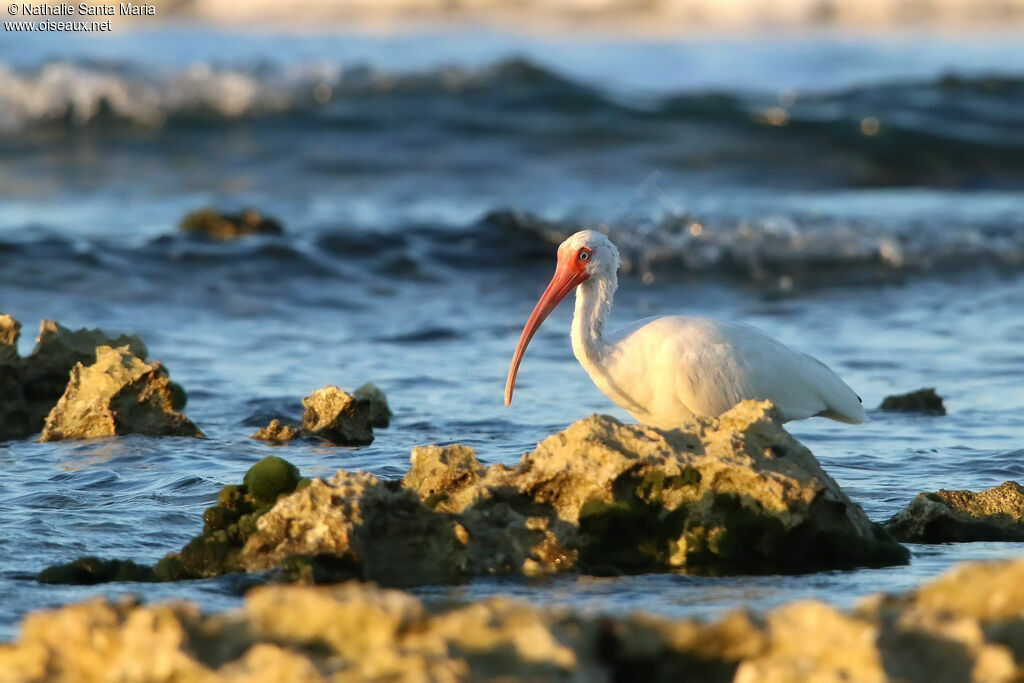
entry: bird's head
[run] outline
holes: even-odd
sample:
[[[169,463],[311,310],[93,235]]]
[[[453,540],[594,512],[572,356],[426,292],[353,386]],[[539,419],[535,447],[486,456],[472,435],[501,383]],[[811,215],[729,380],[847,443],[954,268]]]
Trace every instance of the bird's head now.
[[[562,242],[558,249],[558,265],[555,272],[563,268],[580,273],[583,282],[595,275],[614,275],[618,270],[620,261],[617,247],[603,234],[593,230],[584,230],[575,233]]]
[[[547,317],[569,292],[593,277],[614,277],[619,267],[619,251],[606,236],[593,230],[582,230],[570,236],[558,247],[556,269],[552,279],[534,308],[522,332],[511,363],[505,386],[504,402],[506,406],[511,402],[516,376],[525,350],[536,331]]]

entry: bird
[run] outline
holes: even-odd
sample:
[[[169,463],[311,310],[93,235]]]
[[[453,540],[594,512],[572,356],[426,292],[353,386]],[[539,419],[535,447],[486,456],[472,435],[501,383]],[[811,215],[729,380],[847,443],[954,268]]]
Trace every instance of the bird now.
[[[572,290],[576,292],[571,338],[574,355],[596,385],[607,396],[642,424],[672,430],[700,418],[718,417],[743,400],[771,400],[783,422],[818,416],[852,424],[868,421],[859,396],[825,364],[810,355],[795,351],[753,326],[700,317],[670,316],[643,319],[605,337],[604,328],[618,284],[619,252],[603,233],[584,229],[570,236],[558,247],[555,273],[527,320],[517,343],[505,383],[504,404],[510,406],[516,379],[525,350],[542,322]]]

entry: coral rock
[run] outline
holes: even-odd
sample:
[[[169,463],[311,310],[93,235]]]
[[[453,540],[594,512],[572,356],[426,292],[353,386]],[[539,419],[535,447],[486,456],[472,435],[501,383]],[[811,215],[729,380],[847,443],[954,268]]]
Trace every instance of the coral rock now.
[[[158,436],[203,436],[188,418],[172,409],[172,396],[166,371],[160,363],[148,363],[135,356],[127,345],[119,348],[104,346],[96,348],[96,362],[88,366],[78,363],[73,369],[65,392],[48,416],[40,440],[47,441],[103,437],[134,433]]]
[[[885,525],[898,540],[916,543],[933,543],[979,541],[1024,541],[1024,487],[1015,482],[1009,481],[998,486],[979,492],[960,490],[941,490],[935,493],[921,493],[905,508],[892,517]]]
[[[258,430],[248,438],[252,439],[264,441],[272,443],[281,443],[295,439],[299,437],[301,433],[300,429],[296,426],[280,422],[278,419],[273,419],[268,425]]]
[[[427,609],[419,599],[407,593],[354,582],[330,587],[270,586],[249,590],[241,611],[203,616],[188,604],[143,606],[127,600],[113,603],[100,599],[30,614],[24,619],[17,642],[0,646],[0,676],[13,681],[151,680],[217,683],[242,680],[292,681],[501,680],[559,681],[670,680],[751,683],[791,683],[806,681],[1010,681],[1024,678],[1024,560],[963,565],[908,594],[872,597],[850,612],[810,600],[776,608],[760,618],[734,612],[712,622],[668,619],[646,615],[613,617],[539,607],[500,598]]]
[[[370,474],[339,472],[326,481],[315,479],[306,487],[282,499],[257,521],[257,531],[248,540],[238,561],[251,572],[271,568],[292,555],[316,556],[327,555],[343,559],[357,567],[361,576],[392,585],[446,582],[460,578],[464,572],[464,544],[457,531],[457,523],[428,509],[412,492],[387,485]]]
[[[621,424],[610,417],[592,416],[543,441],[514,468],[496,465],[483,469],[470,448],[459,445],[416,447],[400,491],[365,473],[339,472],[331,479],[279,500],[244,549],[242,562],[250,569],[269,569],[290,555],[329,556],[363,562],[361,576],[391,583],[412,583],[433,577],[497,573],[540,574],[576,570],[598,574],[666,570],[757,572],[904,563],[909,554],[847,498],[809,452],[780,426],[769,403],[746,402],[717,419],[701,421],[682,431]],[[397,557],[402,547],[417,547],[405,561],[378,562],[372,558]]]
[[[331,443],[339,445],[366,445],[373,441],[370,412],[370,400],[363,398],[357,398],[333,386],[327,386],[314,392],[303,400],[304,413],[302,420],[302,428],[304,433],[324,439]]]

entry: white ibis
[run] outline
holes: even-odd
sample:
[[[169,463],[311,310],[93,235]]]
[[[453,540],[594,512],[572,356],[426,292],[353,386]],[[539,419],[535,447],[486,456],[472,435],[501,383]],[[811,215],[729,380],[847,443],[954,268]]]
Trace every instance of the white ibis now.
[[[586,229],[571,236],[558,247],[556,272],[526,323],[513,356],[505,387],[505,406],[511,402],[516,376],[526,347],[543,321],[570,291],[577,290],[571,338],[575,356],[600,390],[642,423],[662,428],[676,428],[695,417],[716,417],[744,399],[772,400],[784,421],[820,416],[848,423],[861,423],[868,419],[857,395],[830,368],[811,356],[793,350],[751,326],[694,317],[672,316],[643,319],[607,338],[603,331],[617,285],[618,249],[603,234]]]

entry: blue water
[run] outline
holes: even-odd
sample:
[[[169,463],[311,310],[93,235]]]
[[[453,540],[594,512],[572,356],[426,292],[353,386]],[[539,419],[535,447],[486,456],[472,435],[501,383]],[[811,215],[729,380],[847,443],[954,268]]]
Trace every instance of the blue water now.
[[[879,413],[861,427],[814,419],[789,426],[872,519],[884,520],[925,489],[983,488],[1024,476],[1024,42],[1016,38],[812,38],[678,41],[530,38],[493,34],[300,37],[169,28],[96,40],[8,35],[0,48],[0,308],[25,324],[22,353],[29,353],[37,319],[137,333],[190,394],[186,412],[209,437],[205,440],[128,437],[90,442],[0,442],[0,637],[10,638],[24,612],[98,594],[191,599],[210,612],[236,604],[249,582],[239,577],[162,585],[42,586],[31,578],[45,566],[86,554],[153,562],[200,531],[202,509],[261,456],[282,454],[312,477],[346,467],[399,478],[415,444],[457,442],[472,445],[483,462],[513,462],[546,435],[595,411],[626,417],[593,387],[568,348],[569,306],[555,312],[530,345],[512,408],[502,407],[504,374],[522,323],[549,277],[558,240],[581,225],[607,225],[627,260],[610,326],[659,313],[689,313],[749,322],[829,364],[873,407],[887,394],[935,385],[950,413],[936,418]],[[620,578],[482,579],[463,586],[416,589],[431,600],[505,594],[613,613],[632,610],[707,617],[738,606],[761,608],[808,596],[847,606],[866,593],[907,589],[958,561],[1020,554],[1020,544],[912,546],[913,562],[905,567],[792,576],[715,578],[661,575]],[[371,380],[386,390],[396,417],[368,448],[270,447],[247,438],[271,411],[297,414],[299,399],[327,383],[353,388]],[[178,237],[174,226],[186,211],[209,204],[230,208],[252,205],[283,220],[288,234],[218,246]],[[786,111],[786,126],[771,125],[764,118],[774,106]],[[881,123],[877,136],[861,130],[868,116]],[[519,217],[486,216],[504,208]]]

